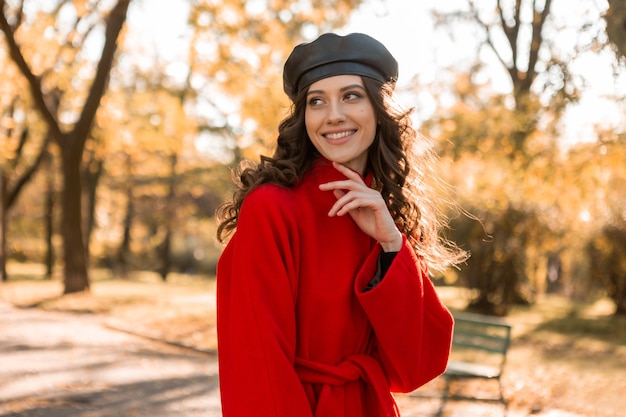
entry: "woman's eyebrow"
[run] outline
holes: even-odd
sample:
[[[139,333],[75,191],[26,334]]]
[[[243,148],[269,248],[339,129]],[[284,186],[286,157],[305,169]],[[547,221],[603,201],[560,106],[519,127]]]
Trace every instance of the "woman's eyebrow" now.
[[[340,91],[344,91],[356,88],[363,90],[365,90],[365,89],[362,85],[358,84],[353,84],[341,88]]]
[[[314,94],[322,94],[325,92],[322,90],[310,90],[307,92],[307,96]]]
[[[362,85],[358,84],[352,84],[342,87],[341,87],[339,91],[343,92],[351,89],[358,88],[362,90],[366,90],[365,89]],[[326,92],[323,90],[311,90],[307,92],[307,96],[313,94],[323,94]]]

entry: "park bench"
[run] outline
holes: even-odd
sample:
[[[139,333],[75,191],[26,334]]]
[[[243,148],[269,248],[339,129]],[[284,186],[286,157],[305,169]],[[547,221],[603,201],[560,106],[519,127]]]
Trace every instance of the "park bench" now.
[[[447,400],[463,400],[496,401],[501,403],[504,407],[504,415],[507,411],[507,403],[504,397],[500,378],[503,371],[511,339],[511,326],[502,320],[494,317],[477,314],[463,313],[454,313],[455,324],[451,355],[447,368],[443,376],[445,383],[442,394],[442,400],[438,415],[441,416]],[[454,381],[471,379],[480,380],[492,380],[497,382],[497,395],[492,396],[460,394],[451,393],[451,385]]]

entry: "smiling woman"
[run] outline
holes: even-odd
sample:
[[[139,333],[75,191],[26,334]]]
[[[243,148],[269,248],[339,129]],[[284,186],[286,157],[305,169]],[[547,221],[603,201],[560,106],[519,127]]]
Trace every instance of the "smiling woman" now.
[[[291,114],[280,124],[274,156],[262,156],[260,165],[241,169],[234,199],[218,208],[218,238],[228,242],[217,267],[217,312],[221,399],[224,416],[347,416],[362,417],[399,416],[391,391],[410,392],[444,371],[450,347],[453,318],[440,301],[428,276],[428,264],[439,268],[463,260],[464,254],[438,238],[440,222],[432,208],[438,206],[433,198],[413,187],[414,167],[425,167],[431,160],[414,161],[411,151],[417,138],[408,114],[389,105],[397,76],[397,61],[381,43],[366,35],[357,33],[344,36],[326,33],[311,43],[297,45],[284,66],[284,90],[293,102]]]
[[[323,157],[342,164],[364,175],[367,161],[367,152],[375,137],[377,123],[373,107],[368,97],[360,77],[355,75],[339,75],[317,81],[311,85],[307,94],[307,109],[305,113],[305,124],[307,133],[314,146]]]

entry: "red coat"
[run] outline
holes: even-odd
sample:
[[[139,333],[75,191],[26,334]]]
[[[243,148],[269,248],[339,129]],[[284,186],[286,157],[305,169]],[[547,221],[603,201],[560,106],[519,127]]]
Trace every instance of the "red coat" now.
[[[358,228],[349,215],[328,218],[327,212],[336,200],[331,191],[319,191],[318,184],[344,178],[326,160],[320,160],[299,184],[289,189],[273,185],[263,185],[252,192],[243,203],[236,231],[220,258],[217,271],[217,312],[220,383],[223,416],[228,417],[376,417],[397,415],[397,409],[390,392],[410,392],[445,371],[449,354],[453,323],[452,317],[438,298],[424,266],[406,240],[380,284],[368,292],[362,292],[376,271],[381,246]]]

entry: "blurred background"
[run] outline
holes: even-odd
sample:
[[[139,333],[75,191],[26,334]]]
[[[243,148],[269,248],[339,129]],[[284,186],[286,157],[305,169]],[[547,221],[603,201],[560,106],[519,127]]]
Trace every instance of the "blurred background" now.
[[[448,197],[470,214],[451,212],[450,238],[473,255],[462,268],[432,277],[439,285],[468,288],[471,309],[503,316],[515,305],[530,305],[546,293],[560,294],[576,300],[610,299],[612,314],[626,315],[626,7],[623,0],[416,1],[386,0],[221,0],[156,1],[150,0],[0,0],[0,278],[4,281],[20,278],[21,265],[36,265],[40,278],[60,281],[65,295],[89,289],[94,272],[122,279],[137,271],[147,271],[166,282],[173,273],[197,274],[212,279],[222,246],[215,239],[214,209],[232,193],[229,171],[245,158],[257,161],[260,153],[271,154],[278,123],[290,105],[282,90],[282,65],[293,46],[327,31],[368,33],[385,43],[401,64],[396,98],[402,106],[414,108],[414,124],[441,156],[441,173],[453,190]]]

